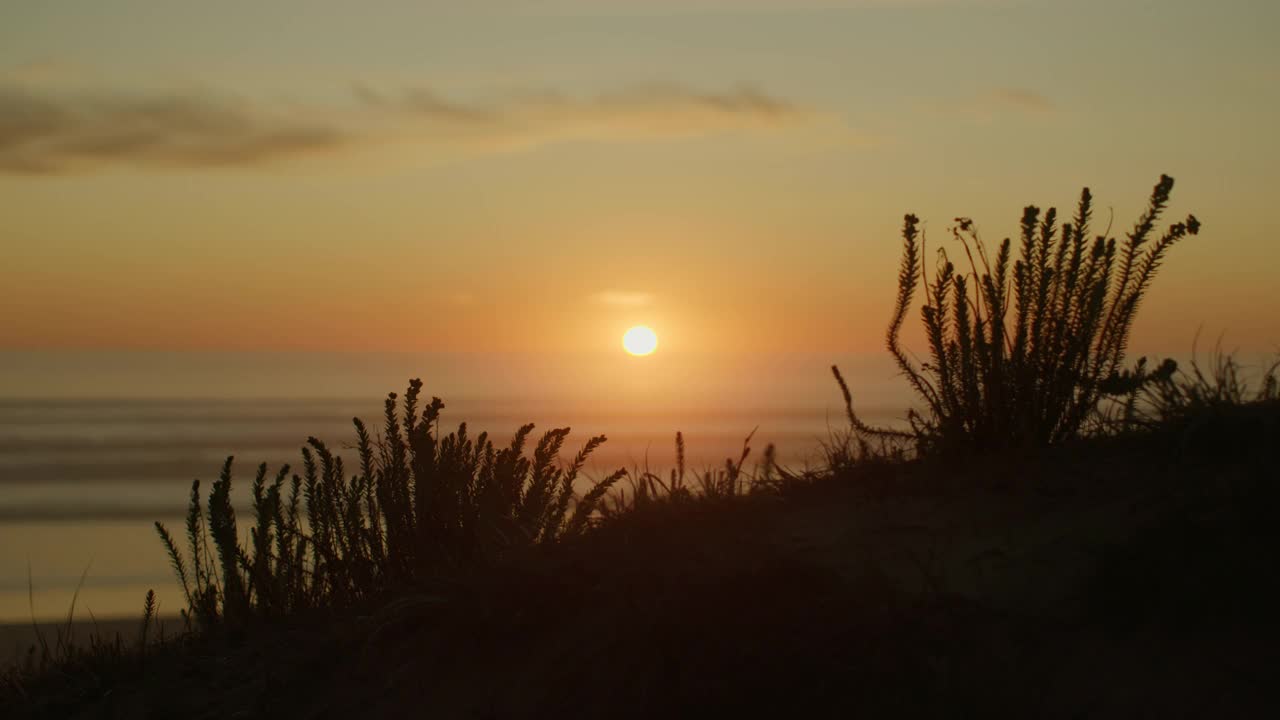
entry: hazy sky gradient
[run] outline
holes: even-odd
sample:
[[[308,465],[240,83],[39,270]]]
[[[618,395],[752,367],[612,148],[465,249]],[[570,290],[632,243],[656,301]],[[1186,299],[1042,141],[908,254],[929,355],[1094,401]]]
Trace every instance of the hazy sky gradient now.
[[[973,216],[990,239],[1012,234],[1024,203],[1070,205],[1085,183],[1125,231],[1161,171],[1177,177],[1173,213],[1199,215],[1205,232],[1175,250],[1138,321],[1137,348],[1183,352],[1198,327],[1243,349],[1266,350],[1280,345],[1276,197],[1280,92],[1276,2],[1094,0],[665,1],[387,2],[120,2],[12,2],[0,27],[0,348],[292,349],[517,352],[612,350],[626,325],[643,321],[656,327],[668,352],[851,352],[879,349],[892,295],[902,213],[921,213],[937,242],[955,215]]]

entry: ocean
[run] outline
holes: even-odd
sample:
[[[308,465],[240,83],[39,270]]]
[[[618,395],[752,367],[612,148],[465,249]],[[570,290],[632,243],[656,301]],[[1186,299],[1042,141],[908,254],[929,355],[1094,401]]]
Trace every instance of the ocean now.
[[[402,392],[409,377],[423,377],[425,396],[438,395],[445,399],[444,429],[466,420],[471,433],[485,430],[502,441],[524,422],[535,422],[539,430],[571,426],[567,455],[596,433],[610,438],[587,466],[595,478],[621,467],[668,471],[675,463],[674,434],[684,432],[691,469],[718,466],[741,453],[745,437],[754,432],[747,466],[760,459],[767,443],[775,444],[782,463],[797,469],[821,465],[820,442],[844,427],[842,403],[828,366],[839,361],[865,418],[882,422],[902,415],[910,399],[890,364],[881,356],[818,357],[812,355],[651,357],[350,353],[285,353],[0,351],[0,623],[66,617],[74,599],[78,619],[137,616],[147,589],[156,589],[165,612],[177,613],[181,597],[151,523],[156,519],[180,529],[192,479],[200,478],[206,489],[227,456],[236,456],[236,505],[243,509],[257,463],[296,464],[307,436],[317,436],[354,464],[352,417],[358,416],[377,428],[386,392]]]

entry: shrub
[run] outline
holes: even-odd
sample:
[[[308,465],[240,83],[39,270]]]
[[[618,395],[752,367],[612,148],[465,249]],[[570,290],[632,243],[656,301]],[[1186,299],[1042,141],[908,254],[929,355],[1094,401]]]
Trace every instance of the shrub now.
[[[918,453],[951,453],[1052,445],[1078,436],[1095,419],[1101,400],[1125,396],[1175,371],[1171,360],[1150,372],[1142,360],[1132,369],[1123,368],[1130,331],[1140,305],[1169,250],[1182,238],[1199,233],[1200,223],[1192,214],[1155,236],[1155,227],[1169,200],[1174,179],[1163,175],[1153,191],[1146,209],[1122,243],[1103,234],[1090,238],[1094,199],[1085,187],[1073,219],[1059,225],[1057,211],[1028,206],[1022,214],[1018,260],[1012,259],[1012,241],[1006,238],[991,256],[971,219],[959,217],[950,231],[961,253],[958,264],[940,247],[932,280],[925,269],[925,235],[915,214],[905,216],[897,297],[887,333],[887,347],[924,407],[908,413],[910,432],[870,427],[858,420],[844,386],[850,420],[860,432],[915,441]],[[922,320],[929,349],[929,361],[917,366],[900,343],[900,334],[919,288],[923,295]]]
[[[552,542],[583,533],[606,491],[624,475],[621,470],[596,483],[580,498],[573,487],[589,455],[607,439],[593,436],[566,466],[558,461],[570,428],[552,429],[542,435],[529,455],[524,451],[535,426],[521,426],[508,446],[499,449],[485,433],[470,438],[466,424],[445,436],[438,430],[443,403],[436,397],[419,412],[420,380],[411,380],[399,415],[395,392],[385,400],[383,436],[375,440],[360,419],[354,419],[360,472],[348,475],[342,459],[314,436],[301,451],[303,474],[292,474],[286,465],[269,482],[267,464],[259,465],[252,487],[254,524],[243,547],[231,499],[233,458],[228,457],[203,504],[198,480],[193,482],[186,526],[188,551],[184,554],[164,524],[155,524],[186,598],[185,622],[204,628],[257,615],[276,616],[316,607],[349,606],[386,590],[467,564],[492,562],[513,549]]]

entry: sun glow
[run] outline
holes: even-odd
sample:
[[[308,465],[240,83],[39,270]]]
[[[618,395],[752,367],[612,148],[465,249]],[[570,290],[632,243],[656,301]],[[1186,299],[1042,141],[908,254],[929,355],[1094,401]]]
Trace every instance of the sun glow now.
[[[652,354],[657,349],[658,341],[656,333],[649,327],[640,325],[627,330],[622,339],[624,350],[634,356],[644,356]]]

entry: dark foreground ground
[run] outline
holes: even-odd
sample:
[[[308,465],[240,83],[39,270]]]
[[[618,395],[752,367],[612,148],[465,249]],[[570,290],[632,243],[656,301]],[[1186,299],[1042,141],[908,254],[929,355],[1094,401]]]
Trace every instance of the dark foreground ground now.
[[[1033,456],[989,459],[964,465],[868,466],[848,475],[724,504],[699,503],[632,513],[576,544],[511,562],[506,567],[421,588],[367,614],[330,618],[299,618],[99,667],[52,674],[0,694],[0,717],[134,718],[299,718],[758,717],[1274,717],[1280,706],[1280,646],[1272,626],[1280,594],[1276,513],[1280,411],[1258,405],[1144,437],[1089,444]]]

